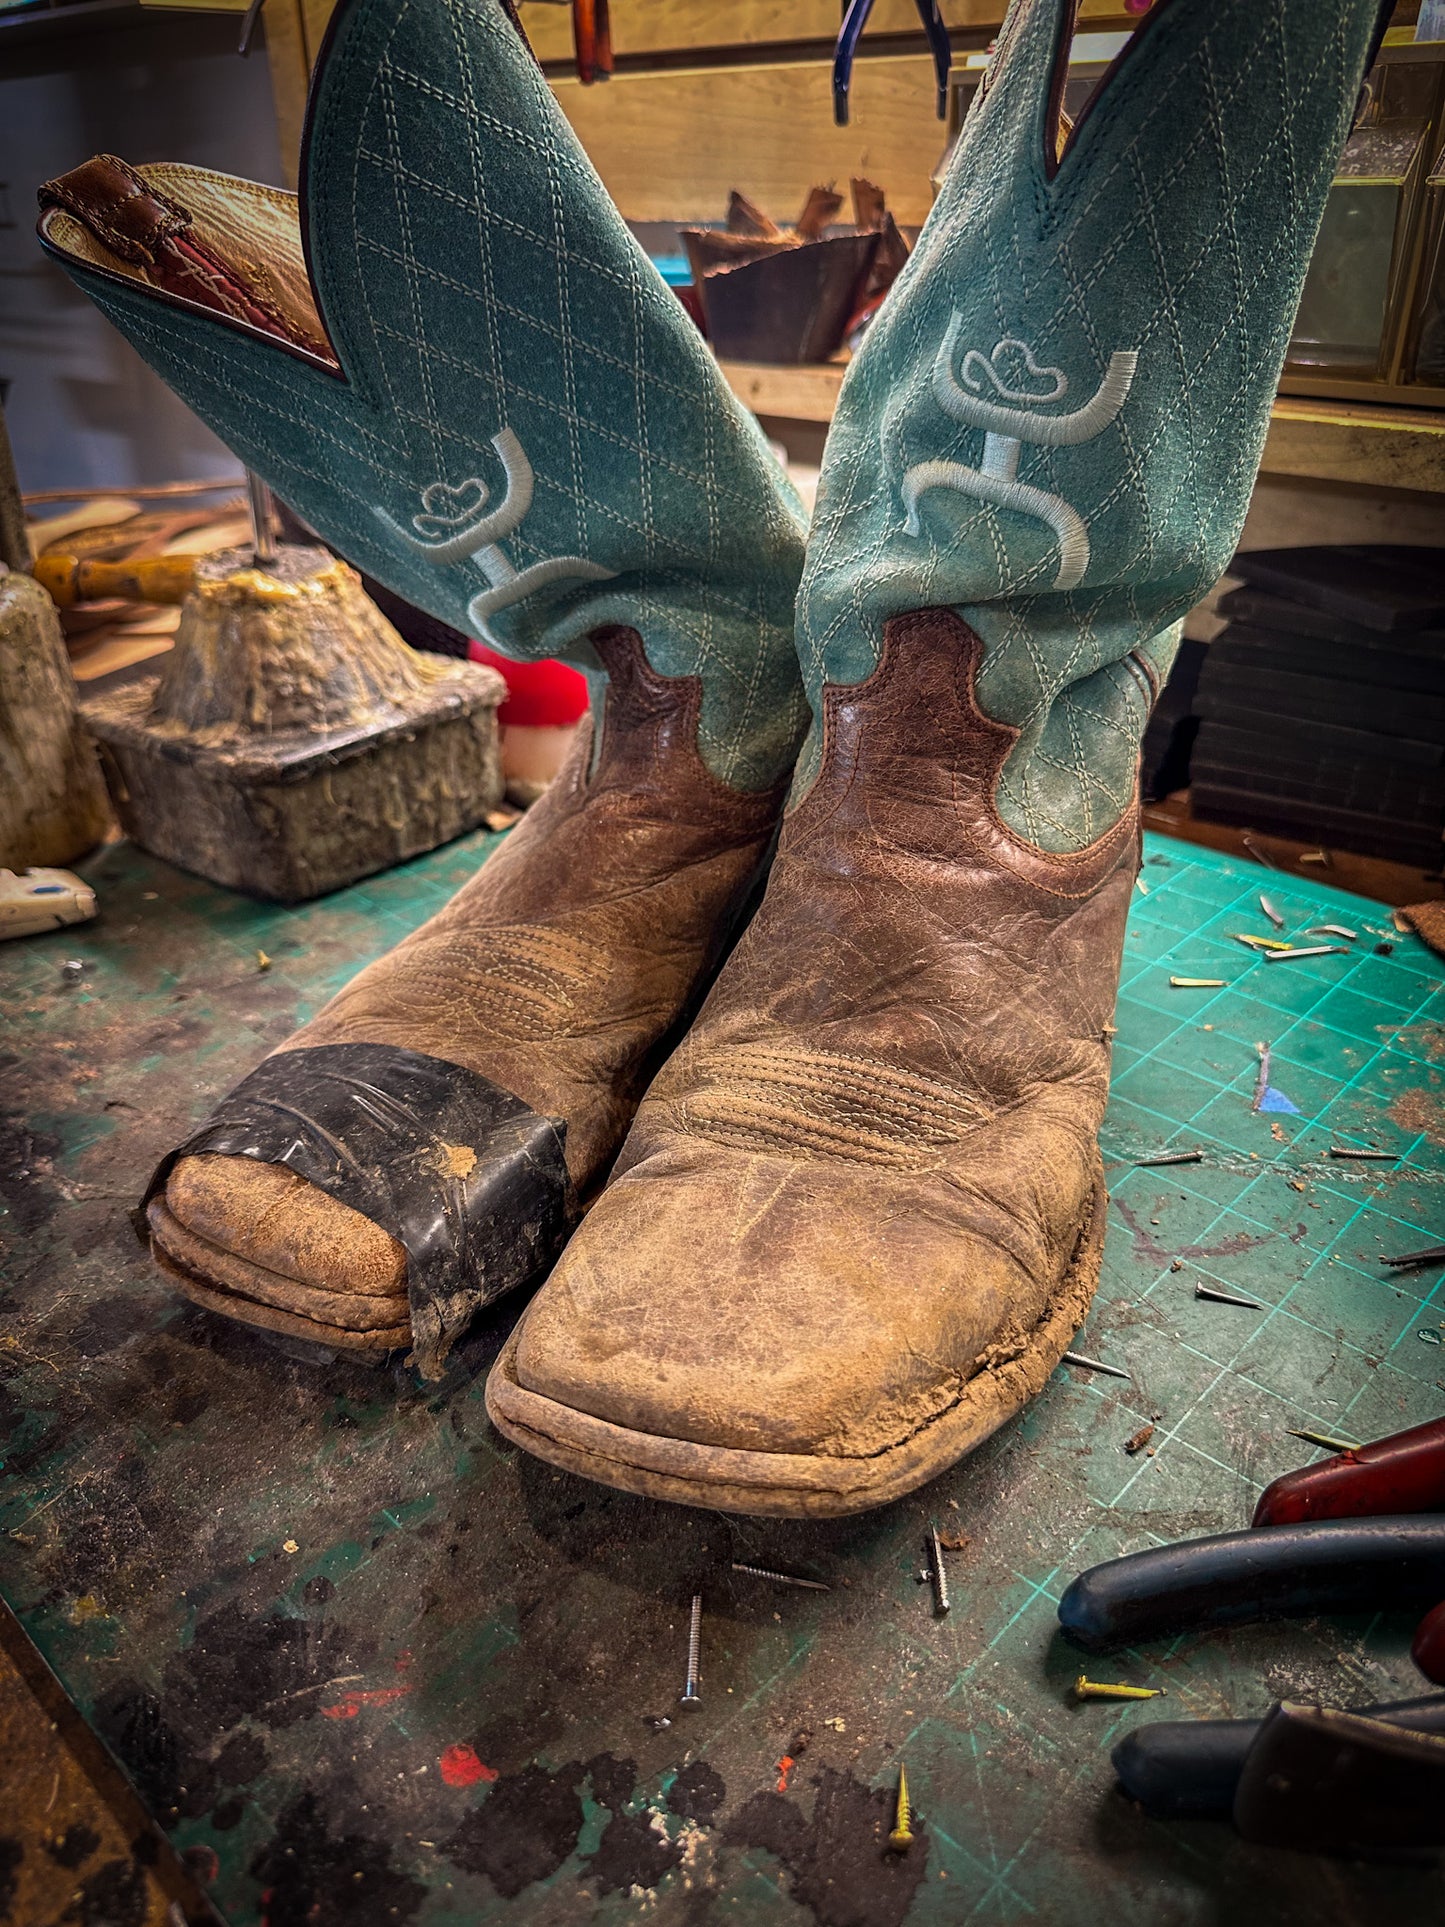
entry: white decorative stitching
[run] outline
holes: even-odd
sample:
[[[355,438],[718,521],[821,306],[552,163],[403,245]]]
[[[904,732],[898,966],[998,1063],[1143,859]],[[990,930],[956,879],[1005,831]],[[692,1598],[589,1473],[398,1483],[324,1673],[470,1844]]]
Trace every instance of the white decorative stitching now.
[[[982,428],[1001,437],[1052,447],[1077,445],[1094,439],[1116,418],[1131,388],[1138,360],[1137,350],[1113,352],[1099,387],[1084,406],[1065,415],[1053,416],[1001,407],[964,388],[953,375],[952,363],[964,317],[955,309],[934,363],[933,394],[944,412],[964,426]],[[976,350],[969,350],[963,367],[966,382],[971,364],[987,368],[1001,398],[1050,402],[1061,398],[1070,386],[1061,369],[1039,367],[1027,345],[1010,336],[998,343],[986,361]],[[996,370],[997,357],[1009,347],[1022,350],[1029,373],[1054,377],[1049,394],[1031,397],[1003,384]]]
[[[1058,416],[1002,406],[978,393],[985,376],[1002,401],[1048,403],[1061,399],[1068,392],[1069,380],[1061,369],[1040,365],[1029,345],[1017,337],[1003,336],[988,357],[971,348],[962,357],[962,385],[952,369],[964,316],[955,308],[934,363],[932,390],[941,410],[963,426],[985,430],[984,450],[980,466],[932,460],[907,469],[901,482],[906,534],[917,539],[923,533],[918,504],[923,493],[940,487],[1043,522],[1053,531],[1060,548],[1054,590],[1069,591],[1081,582],[1091,559],[1087,522],[1062,496],[1018,481],[1017,471],[1023,443],[1052,447],[1074,446],[1096,438],[1118,415],[1132,387],[1139,354],[1135,350],[1113,352],[1098,388],[1082,407]],[[998,365],[1006,351],[1021,355],[1027,375],[1051,383],[1046,392],[1031,393],[1009,381]]]
[[[468,604],[468,616],[483,641],[496,648],[505,647],[489,628],[490,617],[558,581],[611,580],[617,572],[577,556],[548,558],[518,571],[500,545],[519,528],[532,506],[535,478],[530,461],[516,433],[506,426],[490,439],[506,477],[506,492],[496,508],[471,520],[453,534],[434,541],[420,540],[402,527],[386,510],[376,507],[372,511],[394,539],[432,565],[443,566],[473,559],[488,581],[488,589],[475,595]],[[457,489],[437,480],[422,490],[422,511],[411,518],[419,534],[431,534],[458,522],[475,508],[486,509],[491,491],[480,477],[468,477]]]

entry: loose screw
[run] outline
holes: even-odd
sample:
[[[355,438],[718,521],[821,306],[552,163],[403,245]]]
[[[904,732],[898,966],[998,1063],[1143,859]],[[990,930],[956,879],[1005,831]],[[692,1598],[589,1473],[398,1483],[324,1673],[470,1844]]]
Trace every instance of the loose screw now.
[[[950,1612],[950,1601],[942,1549],[936,1523],[930,1531],[930,1551],[936,1613],[941,1616]]]
[[[888,1845],[894,1852],[904,1852],[912,1845],[914,1837],[911,1828],[911,1807],[907,1787],[906,1772],[900,1763],[899,1780],[894,1829],[888,1835]]]
[[[1164,1689],[1153,1689],[1118,1683],[1092,1682],[1082,1674],[1075,1681],[1074,1692],[1078,1699],[1146,1699],[1163,1695]]]
[[[788,1587],[829,1592],[832,1588],[821,1582],[739,1562],[733,1561],[731,1570]]]
[[[701,1698],[699,1690],[699,1663],[700,1629],[702,1609],[702,1594],[692,1596],[687,1661],[687,1673],[684,1691],[680,1697],[682,1703],[699,1703]]]

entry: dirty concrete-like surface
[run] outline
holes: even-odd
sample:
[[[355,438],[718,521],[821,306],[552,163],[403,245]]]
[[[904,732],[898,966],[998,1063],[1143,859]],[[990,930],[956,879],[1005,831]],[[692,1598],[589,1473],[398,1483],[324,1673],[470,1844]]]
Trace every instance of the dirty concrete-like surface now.
[[[1109,1660],[1105,1674],[1169,1689],[1147,1705],[1072,1702],[1079,1657],[1057,1639],[1055,1602],[1076,1571],[1118,1551],[1245,1524],[1263,1482],[1310,1457],[1291,1425],[1373,1437],[1445,1411],[1440,1267],[1392,1275],[1377,1260],[1445,1233],[1445,969],[1378,906],[1163,839],[1152,839],[1127,949],[1107,1150],[1113,1201],[1103,1283],[1079,1349],[1128,1366],[1132,1384],[1061,1370],[1028,1414],[915,1499],[835,1525],[750,1521],[655,1505],[557,1474],[501,1442],[485,1421],[482,1382],[518,1305],[503,1305],[462,1344],[439,1386],[404,1370],[305,1364],[173,1297],[149,1267],[126,1218],[155,1160],[332,989],[444,901],[490,845],[477,836],[319,903],[289,911],[242,901],[119,845],[88,865],[104,909],[97,924],[0,949],[5,1281],[0,1313],[0,1591],[234,1927],[634,1920],[896,1927],[958,1922],[1393,1922],[1439,1916],[1438,1875],[1309,1860],[1245,1847],[1225,1826],[1149,1823],[1113,1791],[1107,1749],[1136,1722],[1257,1713],[1286,1691],[1348,1704],[1417,1693],[1407,1623],[1375,1618],[1201,1634]],[[1266,926],[1254,903],[1262,881],[1291,928],[1338,920],[1361,931],[1349,954],[1267,967],[1229,937]],[[953,1611],[937,1620],[917,1570],[933,1520],[965,1545],[949,1554]],[[703,1591],[702,1704],[680,1707],[689,1598]],[[900,1758],[919,1812],[910,1854],[884,1852]],[[831,1593],[786,1591],[731,1571],[733,1559],[826,1580]],[[1261,1039],[1290,1110],[1250,1112]],[[1399,1165],[1327,1163],[1330,1141],[1374,1143],[1400,1154]],[[1203,1164],[1148,1171],[1131,1160],[1173,1142],[1204,1146]],[[1195,1300],[1196,1279],[1262,1300],[1260,1313]],[[1223,991],[1170,990],[1169,972],[1227,978]],[[1147,1449],[1123,1447],[1150,1420]]]

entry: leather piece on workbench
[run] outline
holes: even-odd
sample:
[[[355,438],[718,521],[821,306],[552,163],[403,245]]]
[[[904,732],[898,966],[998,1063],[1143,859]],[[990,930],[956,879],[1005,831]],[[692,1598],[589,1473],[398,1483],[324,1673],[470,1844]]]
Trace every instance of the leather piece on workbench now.
[[[0,1827],[0,1920],[18,1927],[40,1927],[41,1923],[94,1923],[94,1927],[167,1927],[202,1918],[201,1904],[137,1802],[4,1606],[0,1606],[0,1756],[6,1800]]]
[[[1445,900],[1439,899],[1402,907],[1399,913],[1410,925],[1437,953],[1445,955]]]

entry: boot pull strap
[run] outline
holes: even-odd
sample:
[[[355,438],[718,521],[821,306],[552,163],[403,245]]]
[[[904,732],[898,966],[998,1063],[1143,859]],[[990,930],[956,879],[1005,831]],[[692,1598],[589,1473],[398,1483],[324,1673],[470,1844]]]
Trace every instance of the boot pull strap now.
[[[224,317],[239,321],[337,367],[336,357],[320,331],[281,309],[252,263],[230,261],[196,232],[193,213],[117,156],[102,154],[40,187],[37,197],[42,210],[61,209],[79,221],[92,236],[115,256],[143,272],[140,277],[159,292],[173,295]]]
[[[38,197],[41,208],[59,207],[69,212],[115,255],[135,265],[154,267],[169,241],[192,226],[191,214],[150,185],[136,170],[114,155],[101,154],[39,188]]]

